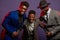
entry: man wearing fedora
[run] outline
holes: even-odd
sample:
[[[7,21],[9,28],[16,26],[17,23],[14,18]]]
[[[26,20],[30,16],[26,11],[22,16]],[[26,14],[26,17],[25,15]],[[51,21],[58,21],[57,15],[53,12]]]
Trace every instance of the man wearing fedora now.
[[[60,40],[60,13],[58,11],[54,10],[53,10],[49,7],[50,3],[47,3],[46,0],[41,0],[39,4],[38,8],[40,8],[42,12],[41,12],[40,16],[40,20],[45,23],[42,24],[46,23],[45,24],[44,30],[46,31],[47,35],[47,39],[50,40]]]

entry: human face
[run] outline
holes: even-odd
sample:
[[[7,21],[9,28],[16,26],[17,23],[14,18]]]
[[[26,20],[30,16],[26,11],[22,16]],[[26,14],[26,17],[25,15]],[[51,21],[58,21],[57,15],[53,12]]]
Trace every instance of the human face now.
[[[19,10],[21,13],[19,14],[23,14],[22,15],[26,12],[27,8],[25,5],[21,5],[19,9]]]
[[[49,8],[48,6],[43,9],[40,10],[44,11],[46,14]]]
[[[29,14],[29,19],[30,23],[31,23],[35,21],[35,14]]]

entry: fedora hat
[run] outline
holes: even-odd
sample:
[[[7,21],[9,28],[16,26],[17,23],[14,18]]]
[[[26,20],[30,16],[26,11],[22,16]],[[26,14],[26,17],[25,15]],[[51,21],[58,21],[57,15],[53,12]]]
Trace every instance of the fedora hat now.
[[[51,4],[49,3],[47,3],[46,0],[41,0],[39,4],[38,8],[44,8],[49,5]]]

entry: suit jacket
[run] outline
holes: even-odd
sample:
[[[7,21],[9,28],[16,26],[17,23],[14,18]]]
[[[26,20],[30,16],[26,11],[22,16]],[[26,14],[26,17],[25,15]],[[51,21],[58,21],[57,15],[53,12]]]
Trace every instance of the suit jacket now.
[[[51,40],[55,40],[56,38],[56,40],[60,39],[60,13],[59,12],[55,10],[51,10],[49,16],[47,25],[48,25],[47,29],[51,32],[53,37],[52,36]],[[50,25],[50,26],[49,27],[49,25]]]
[[[41,37],[38,37],[37,29],[39,26],[39,19],[36,19],[34,23],[34,40],[39,40],[38,38],[42,39],[41,40],[46,40],[46,36],[44,31],[40,26],[40,32],[41,36],[40,34]],[[25,37],[29,35],[29,33],[28,29],[29,31],[28,27],[30,24],[28,19],[27,18],[24,22],[24,26],[23,26],[25,31],[24,32],[23,39],[24,37],[25,35]],[[42,37],[42,35],[43,35],[43,36]],[[43,38],[44,38],[45,39],[43,39]]]
[[[6,34],[11,37],[11,36],[13,32],[18,30],[21,26],[26,18],[26,17],[25,13],[23,16],[23,20],[20,24],[19,21],[19,15],[18,14],[19,12],[17,10],[15,11],[8,12],[10,13],[7,15],[2,23],[2,25],[6,30],[7,31]],[[8,38],[8,37],[7,36],[7,38]]]

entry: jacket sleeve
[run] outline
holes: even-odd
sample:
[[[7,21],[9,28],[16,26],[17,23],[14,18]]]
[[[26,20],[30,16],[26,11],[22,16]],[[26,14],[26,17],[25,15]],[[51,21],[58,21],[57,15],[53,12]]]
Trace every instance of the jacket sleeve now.
[[[10,12],[6,17],[5,15],[4,21],[3,19],[2,26],[10,33],[12,33],[17,29],[10,25],[11,23]]]
[[[57,26],[55,26],[54,30],[51,31],[52,35],[53,35],[59,32],[60,30],[60,13],[56,13],[55,16],[55,20],[57,24]]]

